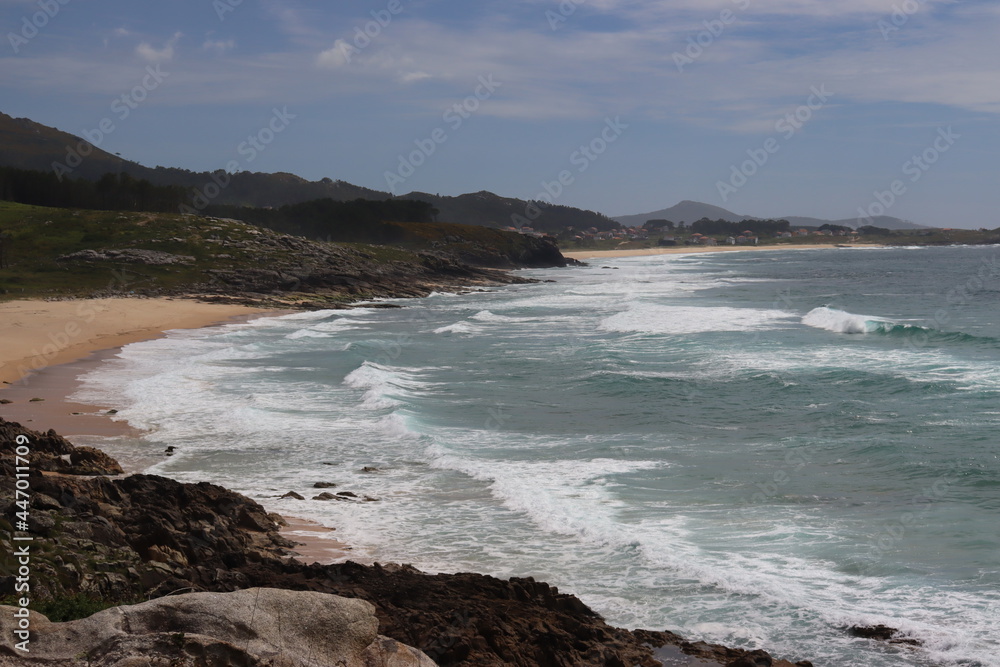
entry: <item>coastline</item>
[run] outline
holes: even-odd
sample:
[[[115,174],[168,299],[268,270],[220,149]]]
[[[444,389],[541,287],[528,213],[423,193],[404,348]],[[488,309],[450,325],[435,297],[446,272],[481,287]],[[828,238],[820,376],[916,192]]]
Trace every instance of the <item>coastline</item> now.
[[[130,343],[158,338],[169,330],[198,328],[223,323],[241,316],[253,318],[275,310],[238,305],[207,303],[187,299],[162,297],[158,298],[80,299],[57,301],[23,300],[0,303],[0,338],[5,342],[0,354],[0,382],[29,384],[34,371],[83,359],[96,352],[119,348]]]
[[[114,406],[99,406],[75,402],[69,398],[79,386],[79,377],[97,368],[126,345],[162,337],[172,330],[203,328],[290,312],[245,306],[206,303],[183,299],[160,298],[156,299],[123,298],[56,301],[25,300],[0,303],[0,338],[5,342],[0,354],[0,400],[11,402],[0,404],[0,417],[43,431],[52,429],[73,442],[78,438],[141,437],[142,432],[123,420],[112,419]],[[296,543],[295,557],[303,563],[329,564],[346,560],[352,548],[330,535],[335,529],[303,518],[282,515],[281,535]],[[141,473],[142,469],[125,465],[125,475]]]
[[[0,398],[23,397],[14,403],[0,406],[0,417],[20,421],[10,413],[15,405],[33,415],[29,420],[40,430],[54,428],[53,420],[63,419],[70,427],[66,432],[86,436],[108,437],[133,435],[138,438],[143,434],[122,422],[113,421],[106,408],[72,403],[67,400],[78,384],[77,378],[114,355],[125,344],[158,338],[175,329],[197,328],[280,313],[273,310],[225,306],[220,309],[204,309],[192,326],[162,326],[139,327],[133,330],[117,330],[112,334],[83,337],[50,357],[56,359],[71,358],[61,363],[43,364],[17,381],[0,386]],[[405,566],[372,564],[352,557],[351,547],[332,536],[335,530],[307,519],[271,514],[270,518],[279,524],[278,535],[295,544],[286,548],[289,553],[283,558],[294,571],[302,566],[311,567],[359,567],[358,562],[388,576],[425,576]],[[654,651],[655,659],[662,665],[701,665],[721,667],[747,651],[696,642],[692,645],[667,632],[636,631],[644,646],[670,641]],[[19,302],[19,306],[37,317],[32,322],[36,336],[48,334],[60,313],[80,312],[58,307],[66,302]],[[4,349],[4,370],[9,368],[8,358],[26,358],[25,349],[9,346]],[[558,595],[557,590],[529,579],[526,585],[537,586],[541,597]],[[75,308],[92,308],[95,302],[127,300],[82,300],[68,303]],[[333,581],[347,581],[349,569],[329,575]],[[28,394],[48,396],[42,402],[28,402]],[[7,319],[0,327],[0,335],[4,335],[3,327],[12,328],[20,325]],[[449,605],[457,593],[449,588],[443,594]],[[474,577],[477,583],[484,575],[437,575],[437,577]],[[525,585],[522,580],[511,580],[500,585],[516,587]],[[142,472],[137,468],[126,468],[123,477]],[[794,667],[790,661],[778,660],[772,663],[784,667]],[[609,627],[609,632],[629,635],[629,631]],[[30,336],[22,335],[18,340],[25,344],[33,343]],[[0,315],[4,315],[7,304],[0,304]],[[569,606],[577,605],[587,609],[574,599]],[[223,314],[221,310],[227,308],[236,312]],[[497,605],[488,602],[490,610]],[[146,299],[137,299],[133,301],[155,301]],[[352,595],[359,589],[351,588]],[[803,660],[798,665],[809,665]],[[505,600],[512,595],[505,593]]]
[[[682,254],[689,254],[719,252],[753,251],[790,250],[841,249],[837,245],[827,244],[787,244],[783,245],[743,246],[672,246],[653,248],[612,250],[568,251],[562,253],[566,258],[578,260]],[[887,246],[879,244],[850,244],[849,248],[882,248]]]

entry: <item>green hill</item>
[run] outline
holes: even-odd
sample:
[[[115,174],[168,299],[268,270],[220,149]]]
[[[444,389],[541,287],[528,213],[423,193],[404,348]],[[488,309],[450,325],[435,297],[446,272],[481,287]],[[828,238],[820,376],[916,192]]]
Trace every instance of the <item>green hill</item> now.
[[[314,241],[234,220],[170,214],[47,208],[0,201],[0,233],[3,249],[0,288],[2,298],[144,295],[190,296],[273,306],[332,307],[359,300],[381,297],[421,296],[443,286],[523,282],[505,273],[481,266],[565,265],[555,246],[530,237],[473,227],[433,224],[397,223],[404,247]],[[462,261],[482,257],[479,268]]]

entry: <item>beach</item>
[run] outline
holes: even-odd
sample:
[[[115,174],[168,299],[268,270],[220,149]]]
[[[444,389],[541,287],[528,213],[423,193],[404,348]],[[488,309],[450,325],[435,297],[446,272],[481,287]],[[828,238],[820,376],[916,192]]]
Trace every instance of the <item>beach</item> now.
[[[750,246],[746,245],[690,246],[671,246],[652,248],[609,250],[582,250],[564,251],[563,255],[568,258],[577,260],[665,255],[722,252],[748,251],[799,250],[833,249],[847,245],[840,246],[832,244],[785,244],[781,245]],[[848,248],[878,248],[883,246],[876,244],[850,244]]]
[[[0,303],[0,339],[4,340],[0,354],[0,382],[13,383],[23,380],[33,371],[81,359],[95,352],[161,336],[166,330],[197,328],[223,322],[236,317],[259,315],[267,310],[243,306],[205,303],[186,299],[164,298],[122,298],[118,299],[84,299],[57,301],[13,301]]]
[[[126,345],[160,337],[170,330],[199,328],[276,313],[266,309],[169,298],[118,298],[53,301],[27,300],[0,303],[0,381],[0,417],[42,430],[53,429],[65,437],[86,436],[142,436],[124,420],[112,420],[113,407],[88,405],[68,399],[79,386],[78,377],[97,368]],[[349,548],[329,536],[334,529],[296,517],[284,517],[283,535],[301,544],[297,552],[306,562],[330,562],[344,558]],[[142,471],[126,469],[126,474]]]

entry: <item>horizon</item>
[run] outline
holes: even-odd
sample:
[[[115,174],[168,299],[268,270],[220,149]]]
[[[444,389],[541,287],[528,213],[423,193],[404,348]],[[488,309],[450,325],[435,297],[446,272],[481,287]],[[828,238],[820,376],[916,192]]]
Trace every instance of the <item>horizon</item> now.
[[[547,200],[616,217],[654,212],[689,199],[757,218],[803,217],[836,220],[885,215],[932,227],[997,228],[994,155],[1000,147],[1000,91],[996,85],[1000,8],[985,2],[849,0],[834,9],[818,0],[722,0],[643,3],[626,0],[573,0],[461,5],[453,0],[352,0],[318,10],[290,0],[229,0],[140,7],[117,0],[95,7],[66,0],[0,0],[0,24],[6,28],[0,70],[5,112],[95,140],[95,146],[145,165],[210,171],[234,162],[247,171],[292,173],[312,181],[329,178],[399,195],[417,191],[453,196],[485,190],[509,197]]]

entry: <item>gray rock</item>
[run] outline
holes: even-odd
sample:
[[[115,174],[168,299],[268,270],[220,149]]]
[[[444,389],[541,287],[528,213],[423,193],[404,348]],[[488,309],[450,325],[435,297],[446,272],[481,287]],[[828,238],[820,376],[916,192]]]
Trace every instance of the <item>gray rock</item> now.
[[[58,257],[56,261],[111,261],[149,265],[162,265],[189,264],[194,262],[194,257],[174,254],[161,251],[129,248],[125,249],[107,249],[98,251],[91,249],[82,250],[74,253]]]
[[[177,667],[244,665],[248,667],[323,667],[331,664],[346,667],[434,667],[435,663],[420,651],[378,635],[374,606],[367,602],[320,593],[257,588],[228,593],[195,593],[161,598],[140,604],[106,609],[86,619],[54,624],[40,614],[32,613],[30,653],[15,650],[17,624],[12,607],[0,607],[0,667],[43,665],[55,667]]]

